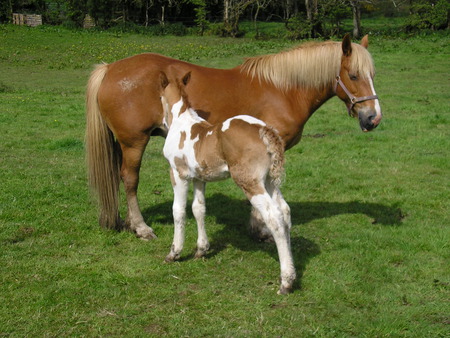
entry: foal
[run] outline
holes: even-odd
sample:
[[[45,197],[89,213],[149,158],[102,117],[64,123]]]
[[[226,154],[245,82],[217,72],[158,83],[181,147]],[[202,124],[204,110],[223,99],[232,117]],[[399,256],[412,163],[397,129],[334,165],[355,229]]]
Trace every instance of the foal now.
[[[284,144],[277,132],[258,119],[245,115],[236,116],[216,125],[212,125],[200,117],[190,106],[184,89],[190,79],[190,71],[181,79],[169,82],[165,74],[161,73],[162,94],[161,98],[165,114],[164,123],[168,131],[163,152],[171,167],[171,180],[174,192],[173,212],[174,222],[174,240],[166,260],[170,262],[178,259],[183,248],[188,187],[192,179],[194,187],[194,197],[192,208],[198,227],[198,234],[196,258],[203,257],[209,248],[204,222],[205,210],[205,182],[222,180],[231,176],[237,185],[242,189],[254,208],[258,210],[271,232],[276,243],[281,269],[281,284],[278,294],[284,294],[291,291],[296,275],[290,245],[290,210],[279,189],[284,161]]]

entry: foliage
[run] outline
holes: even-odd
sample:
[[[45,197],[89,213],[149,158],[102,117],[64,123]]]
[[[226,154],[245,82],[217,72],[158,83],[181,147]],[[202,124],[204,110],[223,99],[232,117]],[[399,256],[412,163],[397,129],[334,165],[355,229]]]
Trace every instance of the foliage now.
[[[430,29],[432,30],[447,29],[449,25],[449,21],[450,4],[448,0],[434,0],[430,1],[426,0],[420,0],[413,3],[411,7],[411,14],[409,17],[406,27],[407,30],[413,30]]]
[[[195,32],[199,34],[241,37],[245,32],[239,27],[243,20],[253,20],[256,32],[255,38],[268,38],[267,33],[259,35],[257,21],[283,22],[287,26],[286,36],[291,39],[339,36],[343,33],[343,23],[353,18],[358,19],[360,12],[367,17],[393,17],[410,15],[405,30],[411,32],[427,29],[435,30],[448,28],[449,0],[417,0],[413,1],[397,0],[331,0],[307,1],[239,0],[121,0],[8,0],[0,2],[0,22],[11,22],[12,12],[42,14],[44,24],[63,25],[69,28],[81,28],[87,13],[93,18],[98,28],[105,29],[113,27],[121,31],[129,27],[131,32],[142,31],[134,26],[144,27],[171,24],[182,24],[189,28],[184,31]],[[155,26],[150,30],[163,35],[168,30]],[[182,29],[178,26],[176,35],[182,34]],[[351,23],[354,27],[360,28],[357,24]],[[195,25],[198,29],[189,29]],[[352,28],[345,27],[346,31]]]
[[[208,15],[207,6],[207,1],[205,0],[185,0],[188,2],[194,5],[195,5],[195,9],[194,9],[196,17],[195,18],[195,22],[199,29],[199,35],[203,35],[206,29],[208,29],[209,23],[207,19],[207,13]]]
[[[449,178],[449,153],[450,145],[448,103],[449,35],[440,34],[402,38],[370,37],[370,49],[377,67],[376,86],[385,118],[373,133],[360,133],[357,121],[348,117],[343,103],[335,97],[314,114],[306,126],[300,143],[287,152],[286,177],[282,190],[293,211],[292,244],[299,281],[293,294],[283,298],[276,295],[279,273],[275,245],[255,242],[245,228],[250,208],[243,195],[230,180],[207,185],[207,228],[212,250],[205,260],[193,260],[197,229],[191,213],[188,218],[186,248],[180,263],[163,264],[174,234],[171,214],[172,194],[167,164],[161,154],[163,139],[151,139],[141,170],[140,200],[146,221],[157,231],[158,239],[151,242],[138,241],[133,234],[101,230],[97,223],[97,213],[87,190],[84,156],[84,93],[88,75],[95,63],[110,62],[138,53],[153,51],[203,65],[222,68],[238,65],[244,56],[273,53],[298,44],[280,39],[263,41],[194,36],[164,37],[100,31],[68,30],[61,27],[44,26],[36,29],[0,24],[0,170],[3,178],[0,182],[0,336],[109,336],[142,337],[147,336],[318,337],[444,337],[448,336],[450,284]]]
[[[323,2],[318,2],[318,11],[312,15],[311,19],[307,18],[304,13],[299,12],[296,16],[291,17],[287,22],[286,26],[288,31],[287,37],[291,39],[300,39],[318,37],[323,37],[328,38],[332,36],[340,36],[342,33],[342,26],[345,18],[351,17],[351,8],[347,5],[343,5],[342,0],[330,0]]]

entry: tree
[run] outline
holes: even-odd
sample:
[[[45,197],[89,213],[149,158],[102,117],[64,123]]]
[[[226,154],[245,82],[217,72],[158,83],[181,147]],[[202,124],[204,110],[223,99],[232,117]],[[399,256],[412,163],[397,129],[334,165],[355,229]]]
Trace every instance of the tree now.
[[[230,36],[234,37],[238,36],[239,32],[238,24],[239,22],[239,18],[241,15],[249,5],[253,4],[257,0],[224,0],[224,4],[223,27],[223,36]]]
[[[257,24],[257,20],[260,10],[262,10],[266,8],[275,1],[273,0],[256,0],[255,2],[255,6],[256,8],[254,16],[253,15],[254,27],[256,32],[256,36],[259,36],[259,33]]]
[[[361,0],[349,0],[350,5],[352,9],[353,21],[353,36],[354,38],[358,38],[360,37],[362,33],[361,26]]]
[[[205,0],[187,0],[187,2],[195,6],[194,11],[196,16],[194,20],[197,25],[200,29],[199,33],[201,36],[203,35],[205,30],[208,26],[209,25],[209,21],[207,19],[207,13],[208,15],[207,6],[207,1]]]

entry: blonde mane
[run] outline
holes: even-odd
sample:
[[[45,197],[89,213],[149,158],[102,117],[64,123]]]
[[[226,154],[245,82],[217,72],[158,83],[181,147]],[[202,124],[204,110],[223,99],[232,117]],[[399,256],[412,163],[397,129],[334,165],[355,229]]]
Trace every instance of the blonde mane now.
[[[303,44],[293,49],[275,54],[247,58],[241,66],[241,70],[254,78],[258,78],[274,84],[277,88],[285,90],[298,87],[322,88],[330,84],[339,73],[342,57],[342,42],[312,42]],[[352,43],[352,53],[350,65],[352,72],[358,72],[363,78],[368,74],[373,77],[374,71],[373,61],[370,54],[365,48],[358,44]]]

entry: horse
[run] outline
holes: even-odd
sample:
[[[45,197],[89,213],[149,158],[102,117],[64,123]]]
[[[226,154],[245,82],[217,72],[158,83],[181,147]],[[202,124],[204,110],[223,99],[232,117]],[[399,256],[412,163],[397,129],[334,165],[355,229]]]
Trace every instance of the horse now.
[[[263,121],[277,130],[288,150],[300,141],[305,123],[320,106],[333,96],[338,96],[346,105],[349,115],[358,118],[362,131],[370,131],[380,123],[382,116],[380,105],[373,86],[374,68],[373,60],[367,49],[369,43],[366,35],[359,44],[353,43],[347,34],[341,42],[309,42],[292,49],[273,54],[248,58],[242,64],[230,69],[214,69],[200,66],[152,53],[139,54],[108,64],[98,65],[90,75],[86,93],[86,142],[89,184],[98,197],[99,209],[99,224],[107,228],[132,230],[141,239],[149,240],[156,237],[154,230],[145,223],[138,204],[137,191],[143,153],[151,136],[166,136],[166,131],[163,124],[164,113],[160,98],[160,72],[164,72],[170,77],[180,77],[188,72],[192,73],[192,80],[186,90],[191,104],[200,116],[214,125],[235,115],[250,115]],[[127,215],[124,222],[121,218],[118,211],[120,179],[123,181],[127,204]],[[270,232],[263,228],[256,212],[252,212],[251,227],[262,238],[270,236]]]
[[[189,72],[180,79],[176,78],[169,81],[164,72],[161,76],[162,102],[165,113],[163,123],[168,131],[163,149],[163,153],[170,165],[170,175],[174,193],[173,209],[174,227],[174,237],[170,252],[165,259],[166,262],[172,262],[179,259],[184,244],[187,196],[190,182],[193,181],[194,193],[192,210],[197,223],[198,231],[196,258],[204,257],[209,248],[209,244],[205,229],[205,188],[206,182],[222,180],[231,176],[234,181],[242,190],[252,205],[259,213],[273,236],[279,256],[281,273],[281,283],[278,293],[285,294],[291,291],[296,276],[290,244],[290,231],[291,223],[289,206],[284,199],[279,188],[284,170],[284,144],[278,133],[259,119],[246,115],[235,116],[215,125],[209,123],[198,115],[190,106],[185,89],[190,80],[191,73]]]

